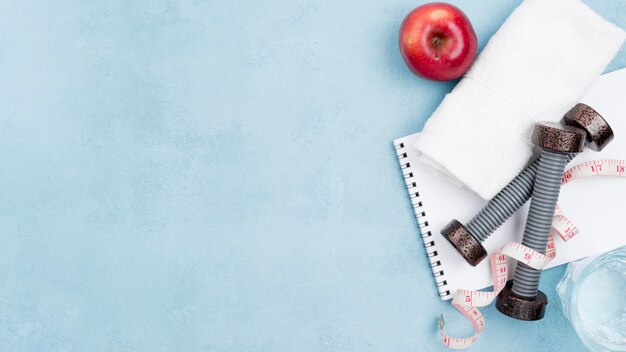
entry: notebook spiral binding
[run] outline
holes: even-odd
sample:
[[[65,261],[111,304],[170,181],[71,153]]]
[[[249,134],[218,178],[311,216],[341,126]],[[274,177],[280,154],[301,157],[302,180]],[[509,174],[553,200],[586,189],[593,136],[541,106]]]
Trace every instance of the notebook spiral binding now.
[[[417,222],[433,275],[436,283],[439,296],[444,299],[452,294],[447,288],[447,283],[441,261],[438,258],[438,254],[431,230],[427,218],[423,203],[420,199],[420,195],[417,189],[417,180],[415,180],[410,163],[407,159],[407,155],[404,143],[394,144],[396,153],[403,176],[406,187],[410,196],[411,203]]]

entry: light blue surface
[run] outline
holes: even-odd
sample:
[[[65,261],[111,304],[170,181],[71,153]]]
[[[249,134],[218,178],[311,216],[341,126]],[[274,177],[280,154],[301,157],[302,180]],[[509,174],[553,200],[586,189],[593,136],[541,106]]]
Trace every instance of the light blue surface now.
[[[390,140],[417,131],[453,84],[428,82],[410,75],[397,50],[397,30],[405,14],[421,2],[402,0],[368,1],[177,1],[0,1],[0,297],[0,351],[439,351],[435,322],[441,312],[446,312],[451,333],[469,334],[472,330],[448,304],[437,298]],[[488,328],[474,350],[492,351],[504,343],[509,351],[582,351],[582,346],[562,315],[554,287],[564,269],[547,271],[541,285],[551,301],[545,320],[531,324],[505,318],[492,307],[485,309]],[[472,20],[482,47],[520,1],[487,1],[453,0]],[[606,18],[626,28],[626,3],[622,0],[586,1]],[[624,48],[609,70],[626,66]]]

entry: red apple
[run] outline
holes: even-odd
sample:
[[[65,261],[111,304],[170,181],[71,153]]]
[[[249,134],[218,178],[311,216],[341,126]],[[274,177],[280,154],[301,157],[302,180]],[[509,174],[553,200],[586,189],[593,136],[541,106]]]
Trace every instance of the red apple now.
[[[474,61],[477,51],[477,39],[473,28],[468,18],[458,7],[445,3],[430,3],[416,8],[407,15],[401,26],[399,38],[400,50],[407,65],[416,75],[428,79],[440,81],[456,79],[464,74]]]

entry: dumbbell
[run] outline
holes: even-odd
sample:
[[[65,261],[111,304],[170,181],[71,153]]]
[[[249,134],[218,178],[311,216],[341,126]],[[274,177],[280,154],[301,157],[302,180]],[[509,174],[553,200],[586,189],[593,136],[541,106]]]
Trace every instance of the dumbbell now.
[[[525,203],[531,196],[539,162],[538,158],[528,166],[495,196],[491,199],[485,207],[464,226],[458,220],[454,219],[440,232],[445,237],[455,249],[470,265],[475,266],[487,256],[487,251],[481,244]],[[564,115],[564,121],[566,125],[582,129],[586,132],[586,146],[592,150],[599,151],[611,142],[614,136],[611,127],[601,115],[588,105],[579,103]],[[566,156],[567,163],[575,157],[575,152]]]
[[[568,161],[568,154],[581,152],[584,147],[586,132],[578,128],[550,123],[539,123],[534,126],[532,137],[532,142],[542,149],[539,159],[538,166],[527,219],[522,240],[522,244],[538,252],[545,254],[555,210],[561,187],[561,178]],[[518,262],[513,278],[498,295],[496,302],[496,308],[505,315],[521,320],[538,320],[543,318],[548,300],[546,295],[538,289],[541,274],[541,270],[534,269],[522,262]]]

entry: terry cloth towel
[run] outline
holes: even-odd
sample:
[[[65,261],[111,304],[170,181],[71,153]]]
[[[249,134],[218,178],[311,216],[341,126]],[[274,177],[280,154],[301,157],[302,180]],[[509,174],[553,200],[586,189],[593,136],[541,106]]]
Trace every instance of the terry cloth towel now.
[[[423,161],[454,181],[475,192],[485,199],[490,199],[521,171],[535,155],[529,136],[536,121],[548,121],[559,122],[564,114],[575,105],[610,62],[621,46],[626,36],[625,32],[602,18],[578,0],[525,0],[510,16],[488,43],[467,74],[445,98],[427,122],[414,146]]]

